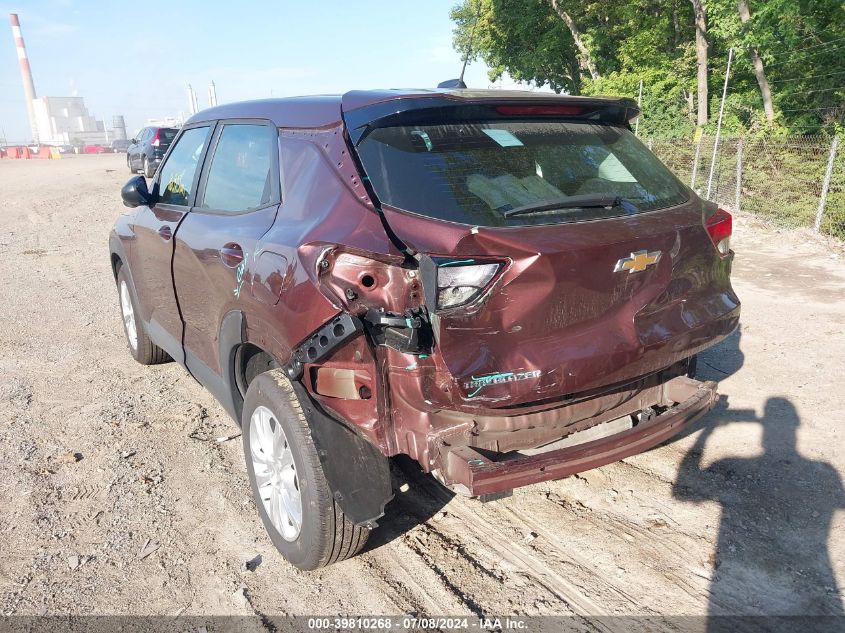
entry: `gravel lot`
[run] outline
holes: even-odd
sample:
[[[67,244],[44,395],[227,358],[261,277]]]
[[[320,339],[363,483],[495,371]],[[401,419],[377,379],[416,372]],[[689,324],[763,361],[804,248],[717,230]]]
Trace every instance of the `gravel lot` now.
[[[121,208],[119,189],[129,175],[122,155],[70,157],[57,161],[0,161],[0,610],[4,614],[578,614],[842,614],[845,579],[845,450],[845,388],[845,260],[841,248],[803,233],[774,231],[746,216],[736,218],[734,285],[744,305],[741,331],[700,359],[700,375],[721,381],[719,407],[690,432],[650,452],[569,479],[519,489],[511,498],[486,504],[451,496],[405,463],[394,468],[398,484],[406,481],[367,550],[359,557],[318,572],[300,573],[271,548],[250,497],[239,439],[217,443],[238,430],[215,401],[176,364],[146,368],[134,363],[126,349],[108,257],[107,233]]]

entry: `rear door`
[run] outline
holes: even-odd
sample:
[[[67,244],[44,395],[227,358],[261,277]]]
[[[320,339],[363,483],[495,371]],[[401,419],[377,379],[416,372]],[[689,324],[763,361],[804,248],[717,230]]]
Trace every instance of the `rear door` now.
[[[273,224],[280,201],[280,178],[277,129],[267,121],[222,121],[218,126],[200,184],[200,193],[195,206],[178,229],[174,260],[174,278],[176,292],[184,321],[184,344],[188,369],[204,384],[223,374],[218,356],[220,327],[224,317],[230,310],[241,308],[249,293],[248,271],[255,259],[257,242]]]
[[[212,125],[204,124],[184,130],[157,176],[153,186],[159,189],[159,201],[152,207],[139,207],[134,220],[135,241],[130,244],[130,269],[150,336],[175,359],[182,359],[181,341],[182,326],[174,294],[171,270],[174,244],[173,239],[182,220],[190,210],[200,175],[200,167],[211,135]]]

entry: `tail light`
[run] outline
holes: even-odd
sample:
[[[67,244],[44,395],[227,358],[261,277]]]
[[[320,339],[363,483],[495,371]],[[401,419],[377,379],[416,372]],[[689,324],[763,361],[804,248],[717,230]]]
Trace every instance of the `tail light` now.
[[[714,245],[722,256],[727,255],[730,250],[730,237],[732,233],[732,215],[723,209],[719,209],[705,221],[705,227]]]
[[[481,296],[502,267],[503,263],[475,263],[474,259],[458,261],[447,261],[439,263],[437,270],[437,309],[446,309],[468,304]]]
[[[160,145],[160,130],[156,130],[155,134],[151,143],[152,147],[159,147]]]

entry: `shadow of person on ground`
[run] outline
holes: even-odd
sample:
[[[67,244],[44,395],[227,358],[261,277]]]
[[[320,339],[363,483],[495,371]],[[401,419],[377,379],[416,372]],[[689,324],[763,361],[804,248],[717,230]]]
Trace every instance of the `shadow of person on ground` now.
[[[402,537],[405,533],[436,515],[455,495],[437,483],[433,478],[422,473],[418,464],[406,456],[399,456],[390,460],[395,496],[386,509],[386,515],[379,520],[379,528],[372,533],[365,550],[373,550]],[[702,380],[720,380],[738,371],[743,366],[744,356],[740,349],[741,331],[739,326],[731,335],[717,345],[699,355],[696,377]],[[694,429],[684,429],[679,435],[666,442],[672,442],[694,432]],[[722,401],[710,418],[716,416],[727,407]]]
[[[722,508],[710,590],[708,614],[712,616],[736,615],[845,616],[827,545],[834,511],[845,507],[845,491],[838,473],[830,464],[805,458],[797,452],[796,435],[800,422],[793,404],[788,399],[776,397],[766,401],[764,416],[759,418],[750,410],[720,410],[715,420],[703,429],[681,463],[673,491],[675,498],[690,502],[717,501]],[[756,422],[763,426],[762,456],[754,457],[728,457],[703,468],[702,456],[708,440],[716,428],[735,422]],[[707,630],[737,630],[736,622],[710,617]]]

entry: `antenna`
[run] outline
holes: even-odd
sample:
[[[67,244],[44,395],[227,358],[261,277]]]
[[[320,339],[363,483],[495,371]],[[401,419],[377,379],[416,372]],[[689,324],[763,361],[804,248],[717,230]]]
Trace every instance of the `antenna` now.
[[[445,81],[438,84],[437,88],[453,88],[466,89],[467,87],[464,81],[464,76],[468,61],[472,51],[474,38],[477,25],[480,17],[481,7],[481,0],[477,4],[477,9],[475,19],[471,31],[466,51],[464,56],[462,68],[459,78]]]

